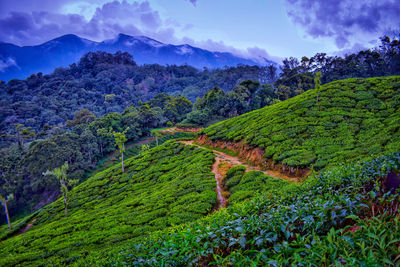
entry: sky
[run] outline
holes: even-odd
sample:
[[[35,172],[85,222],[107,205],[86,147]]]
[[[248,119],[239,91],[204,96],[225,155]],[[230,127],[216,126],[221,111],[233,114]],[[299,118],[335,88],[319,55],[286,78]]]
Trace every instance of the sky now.
[[[226,0],[55,0],[0,0],[0,41],[22,45],[37,45],[65,34],[73,34],[95,41],[101,41],[114,38],[120,33],[131,35],[144,35],[165,43],[178,44],[188,44],[213,51],[223,51],[250,58],[264,57],[278,61],[286,57],[312,56],[316,53],[323,52],[330,54],[345,53],[373,47],[379,45],[379,37],[386,34],[399,36],[400,22],[400,0]]]

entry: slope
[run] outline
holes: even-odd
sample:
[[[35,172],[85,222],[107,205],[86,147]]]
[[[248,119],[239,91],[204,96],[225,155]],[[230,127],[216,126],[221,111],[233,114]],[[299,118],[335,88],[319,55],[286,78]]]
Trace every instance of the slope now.
[[[175,141],[169,141],[161,145],[125,161],[126,171],[123,175],[119,164],[95,175],[72,190],[69,195],[69,214],[66,218],[63,214],[63,203],[60,199],[44,208],[36,215],[25,221],[33,226],[25,233],[11,237],[0,242],[0,266],[31,265],[45,265],[66,263],[114,248],[133,238],[138,239],[151,232],[170,226],[194,220],[208,214],[216,204],[216,196],[214,175],[210,172],[214,159],[212,152],[201,149],[187,146]]]
[[[400,153],[392,153],[372,160],[344,165],[313,175],[303,183],[276,189],[261,197],[235,205],[183,226],[178,226],[155,233],[142,242],[129,244],[118,253],[112,252],[102,259],[91,259],[82,265],[96,264],[103,266],[267,266],[399,266],[400,229],[398,208],[400,201],[400,190],[390,190],[385,184],[385,176],[390,173],[394,174],[400,170]]]
[[[250,160],[256,158],[258,163],[266,167],[294,174],[298,168],[309,168],[322,169],[350,160],[366,159],[384,152],[396,151],[400,146],[400,76],[364,79],[356,78],[336,81],[322,86],[318,103],[316,99],[316,90],[311,90],[291,99],[215,124],[201,131],[201,137],[198,142],[224,148],[231,148]],[[248,156],[240,150],[247,150],[251,152]]]

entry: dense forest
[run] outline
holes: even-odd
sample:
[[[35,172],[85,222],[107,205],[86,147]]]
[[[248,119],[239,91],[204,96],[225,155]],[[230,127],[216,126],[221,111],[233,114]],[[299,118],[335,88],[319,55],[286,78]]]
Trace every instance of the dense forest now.
[[[276,73],[276,67],[242,66],[211,70],[205,69],[201,71],[190,66],[162,66],[157,64],[138,66],[130,54],[118,52],[114,54],[100,52],[90,52],[83,56],[80,61],[71,65],[67,68],[59,68],[49,75],[34,74],[24,80],[11,80],[6,83],[0,82],[1,111],[0,124],[0,131],[6,131],[14,124],[19,123],[37,130],[64,124],[67,120],[72,118],[75,112],[86,108],[98,116],[111,112],[122,112],[128,105],[138,105],[139,101],[148,101],[160,93],[164,93],[174,96],[181,94],[193,102],[198,97],[202,97],[207,91],[216,86],[225,91],[230,91],[236,84],[249,79],[265,83],[274,81]],[[268,74],[271,68],[272,74]]]

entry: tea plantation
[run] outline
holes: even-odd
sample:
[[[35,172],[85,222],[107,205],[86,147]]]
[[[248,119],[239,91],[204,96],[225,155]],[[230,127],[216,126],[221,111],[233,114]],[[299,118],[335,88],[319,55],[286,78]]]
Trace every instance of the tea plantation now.
[[[195,138],[195,134],[164,137],[159,140],[161,144],[143,152],[133,145],[126,153],[132,157],[125,161],[126,172],[122,173],[120,163],[95,174],[69,193],[69,215],[65,217],[62,198],[25,218],[14,222],[14,230],[8,233],[6,225],[0,226],[0,266],[188,266],[400,266],[400,189],[388,187],[386,178],[388,174],[395,176],[400,172],[400,76],[381,78],[337,80],[321,87],[321,91],[310,90],[296,97],[216,124],[199,132],[214,141],[244,142],[265,151],[265,159],[270,163],[313,169],[308,177],[297,184],[269,176],[259,171],[248,171],[244,165],[229,168],[223,180],[224,190],[229,191],[229,207],[216,212],[217,200],[215,175],[211,172],[215,159],[210,147],[200,148],[169,139],[183,137]],[[235,157],[237,151],[224,151]],[[22,235],[27,225],[33,225]]]
[[[182,266],[186,265],[247,266],[400,266],[400,218],[397,212],[400,199],[400,192],[385,190],[383,183],[385,175],[400,168],[400,153],[386,155],[367,162],[359,162],[348,165],[343,165],[312,177],[300,185],[293,184],[287,186],[282,190],[273,190],[261,197],[253,200],[248,200],[194,222],[155,233],[144,242],[132,244],[120,253],[113,253],[102,260],[101,264],[108,266],[130,265],[135,266]]]
[[[400,144],[400,76],[362,79],[364,78],[357,78],[335,81],[321,87],[317,103],[316,90],[310,90],[300,95],[287,100],[216,124],[204,129],[203,133],[212,140],[222,140],[236,142],[243,141],[248,144],[265,150],[265,158],[284,165],[321,169],[351,160],[366,159],[373,155],[378,155],[384,152],[391,152],[398,151]]]
[[[186,147],[178,142],[170,141],[125,161],[126,171],[122,175],[120,163],[92,177],[72,190],[69,195],[69,216],[64,216],[62,199],[60,199],[44,208],[35,215],[25,219],[25,223],[33,222],[33,226],[26,233],[8,238],[4,235],[0,237],[0,266],[57,265],[74,262],[79,258],[109,250],[123,244],[126,240],[140,237],[154,231],[200,218],[209,213],[216,204],[216,196],[214,175],[210,172],[214,159],[212,153],[205,150],[193,147]],[[1,233],[8,233],[4,224],[1,228]]]
[[[224,179],[225,183],[225,188],[230,192],[229,203],[231,204],[235,204],[254,197],[260,193],[264,194],[277,189],[281,191],[285,189],[286,186],[291,184],[285,180],[271,177],[259,171],[252,171],[245,173],[246,168],[243,166],[239,166],[229,169]]]

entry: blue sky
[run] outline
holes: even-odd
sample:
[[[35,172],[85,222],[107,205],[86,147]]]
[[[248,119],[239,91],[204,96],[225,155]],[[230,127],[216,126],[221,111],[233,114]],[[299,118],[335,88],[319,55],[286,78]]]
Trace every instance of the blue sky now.
[[[72,33],[96,41],[112,38],[121,32],[130,35],[145,35],[166,43],[180,44],[185,43],[215,51],[226,51],[248,57],[260,56],[275,59],[292,56],[296,57],[311,56],[318,52],[336,53],[338,51],[352,51],[377,46],[379,37],[386,33],[400,29],[400,0],[382,0],[378,1],[366,0],[353,1],[349,0],[150,0],[121,0],[117,1],[103,0],[22,0],[16,1],[0,0],[0,41],[14,43],[20,45],[32,45],[39,44],[64,34]]]

